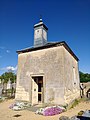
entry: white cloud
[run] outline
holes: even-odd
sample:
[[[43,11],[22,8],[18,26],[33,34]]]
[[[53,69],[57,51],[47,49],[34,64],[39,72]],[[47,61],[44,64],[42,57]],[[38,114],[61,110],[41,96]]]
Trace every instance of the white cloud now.
[[[5,68],[7,69],[5,70],[9,70],[16,71],[17,69],[17,65],[16,67],[10,66],[9,66]]]
[[[10,53],[10,49],[9,51],[6,47],[3,46],[0,46],[0,49],[6,51],[6,53]]]
[[[1,71],[4,71],[15,72],[17,71],[17,66],[13,67],[14,66],[8,66],[4,68],[0,68]]]
[[[7,53],[10,53],[10,50],[6,50]]]

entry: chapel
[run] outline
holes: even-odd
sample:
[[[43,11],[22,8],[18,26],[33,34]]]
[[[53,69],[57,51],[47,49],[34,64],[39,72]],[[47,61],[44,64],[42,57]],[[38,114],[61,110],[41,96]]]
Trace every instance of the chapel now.
[[[48,42],[48,29],[47,27],[43,22],[41,18],[40,21],[36,24],[34,26],[34,43],[33,47],[28,48],[20,50],[17,51],[18,55],[18,69],[17,74],[16,93],[15,98],[16,100],[27,101],[31,103],[32,105],[41,103],[45,103],[50,104],[48,103],[55,104],[68,104],[80,96],[80,90],[79,86],[80,82],[79,77],[79,72],[78,63],[79,59],[78,58],[67,44],[65,41],[55,42]]]

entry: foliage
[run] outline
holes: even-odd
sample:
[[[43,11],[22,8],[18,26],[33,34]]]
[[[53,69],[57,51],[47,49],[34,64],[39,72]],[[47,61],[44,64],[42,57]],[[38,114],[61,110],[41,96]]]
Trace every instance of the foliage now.
[[[70,108],[74,108],[77,104],[78,106],[79,101],[80,100],[75,99]]]
[[[78,114],[78,116],[82,116],[84,112],[84,111],[81,110]]]
[[[14,83],[16,81],[16,75],[13,73],[12,72],[6,72],[4,73],[0,76],[1,81],[3,81],[4,83],[7,83],[10,79],[11,83]],[[4,80],[4,81],[3,80]]]
[[[86,73],[84,73],[80,71],[79,73],[80,77],[80,82],[90,82],[90,74]]]

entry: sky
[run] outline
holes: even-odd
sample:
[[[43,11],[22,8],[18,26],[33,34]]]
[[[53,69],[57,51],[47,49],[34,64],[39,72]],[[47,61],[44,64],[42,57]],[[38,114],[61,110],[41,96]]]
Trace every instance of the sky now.
[[[90,0],[0,0],[0,75],[7,71],[11,70],[16,73],[18,61],[18,55],[16,51],[24,48],[31,47],[33,46],[34,38],[34,30],[33,28],[34,24],[38,23],[41,15],[45,25],[48,27],[48,42],[62,41],[66,41],[66,42],[76,55],[79,59],[79,70],[85,73],[90,73]]]

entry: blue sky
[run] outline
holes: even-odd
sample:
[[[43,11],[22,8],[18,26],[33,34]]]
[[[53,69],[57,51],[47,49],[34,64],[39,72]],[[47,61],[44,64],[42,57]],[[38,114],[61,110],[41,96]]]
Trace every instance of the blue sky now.
[[[16,50],[18,50],[29,47],[33,46],[33,27],[35,23],[39,22],[39,18],[41,14],[42,16],[43,22],[46,24],[49,29],[48,32],[48,40],[49,42],[54,41],[66,41],[67,43],[74,52],[78,57],[80,59],[79,64],[79,70],[86,73],[90,73],[90,0],[0,0],[0,74],[1,74],[10,69],[11,69],[16,72],[18,60],[18,56],[16,52]]]

